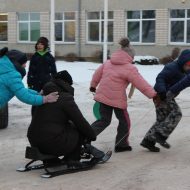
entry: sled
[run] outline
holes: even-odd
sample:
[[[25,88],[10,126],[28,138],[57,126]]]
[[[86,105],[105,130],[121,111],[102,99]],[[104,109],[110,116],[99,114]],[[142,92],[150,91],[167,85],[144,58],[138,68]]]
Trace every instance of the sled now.
[[[42,154],[37,148],[33,147],[26,147],[25,158],[30,159],[32,160],[24,166],[17,169],[18,172],[27,172],[27,171],[43,169],[45,170],[45,173],[40,176],[43,178],[50,178],[61,175],[78,172],[83,171],[85,171],[93,168],[93,167],[100,161],[96,159],[92,159],[88,161],[76,162],[64,162],[53,164],[48,164],[43,161],[47,160],[46,161],[48,160],[57,158],[57,157],[52,155]],[[38,161],[42,161],[42,164],[36,164],[34,165],[33,163]]]
[[[24,166],[17,169],[18,172],[27,172],[27,171],[43,169],[45,170],[45,173],[40,176],[43,178],[50,178],[61,175],[79,172],[89,170],[96,166],[98,164],[107,162],[110,158],[112,154],[112,151],[108,151],[100,161],[100,159],[92,158],[88,155],[86,155],[82,158],[84,159],[88,159],[90,160],[78,162],[80,161],[65,162],[63,161],[59,163],[50,164],[50,163],[43,161],[46,161],[57,158],[56,156],[52,155],[42,154],[37,147],[26,147],[25,158],[30,159],[32,160]],[[33,164],[34,162],[38,162],[36,161],[42,161],[42,164]]]

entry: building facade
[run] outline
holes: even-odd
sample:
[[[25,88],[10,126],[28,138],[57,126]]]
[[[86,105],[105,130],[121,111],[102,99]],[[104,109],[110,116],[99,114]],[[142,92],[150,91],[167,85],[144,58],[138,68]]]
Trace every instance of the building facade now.
[[[190,0],[116,0],[109,0],[108,29],[108,47],[111,53],[118,48],[118,42],[121,37],[128,36],[138,55],[153,55],[159,57],[169,54],[174,47],[189,48],[190,42]],[[104,0],[55,0],[55,18],[54,22],[55,32],[55,48],[57,56],[64,56],[69,53],[75,53],[82,57],[91,57],[97,51],[102,51],[104,16],[103,11]],[[0,0],[0,48],[4,46],[19,49],[28,53],[34,52],[34,45],[39,36],[43,36],[50,37],[50,0]]]

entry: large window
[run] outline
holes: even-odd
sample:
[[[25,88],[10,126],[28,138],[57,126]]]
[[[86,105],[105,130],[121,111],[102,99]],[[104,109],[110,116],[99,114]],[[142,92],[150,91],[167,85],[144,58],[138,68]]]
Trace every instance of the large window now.
[[[87,15],[87,42],[92,43],[99,43],[103,42],[104,38],[104,12],[88,12]],[[108,42],[113,42],[113,27],[114,29],[113,22],[113,13],[114,12],[110,11],[108,13]]]
[[[75,42],[76,24],[75,12],[66,12],[64,13],[56,13],[55,16],[55,41],[68,43],[72,43]]]
[[[181,43],[185,44],[190,43],[190,9],[177,9],[175,10],[170,10],[170,43]]]
[[[0,13],[0,43],[2,41],[3,42],[8,40],[8,14],[4,13]]]
[[[138,43],[155,43],[155,10],[143,10],[141,11],[127,11],[127,34],[131,42]]]
[[[18,13],[18,41],[23,42],[32,42],[37,41],[37,40],[40,36],[40,13]]]

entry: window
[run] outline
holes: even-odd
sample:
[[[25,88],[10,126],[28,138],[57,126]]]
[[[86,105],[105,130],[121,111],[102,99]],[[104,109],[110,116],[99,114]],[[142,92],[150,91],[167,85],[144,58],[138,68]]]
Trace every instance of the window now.
[[[64,13],[56,13],[55,16],[55,41],[64,42],[69,42],[67,43],[74,42],[75,42],[76,23],[75,12],[66,12]]]
[[[88,12],[87,15],[87,41],[91,43],[99,43],[103,42],[104,38],[104,12]],[[108,42],[113,42],[113,27],[114,29],[113,20],[113,13],[114,12],[110,11],[108,13]]]
[[[32,42],[37,41],[37,40],[40,36],[40,13],[18,13],[18,31],[19,29],[18,36],[19,34],[18,39],[21,42]]]
[[[3,42],[8,40],[8,14],[4,13],[0,13],[0,41]]]
[[[170,43],[181,43],[186,44],[190,43],[190,9],[176,9],[174,10],[170,10]]]
[[[128,11],[127,14],[127,34],[131,42],[138,43],[155,43],[155,10],[145,10],[141,11]]]

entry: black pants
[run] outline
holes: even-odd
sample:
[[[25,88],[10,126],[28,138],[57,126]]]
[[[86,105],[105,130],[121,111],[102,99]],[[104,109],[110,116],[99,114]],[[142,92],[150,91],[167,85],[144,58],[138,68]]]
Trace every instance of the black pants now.
[[[116,116],[119,121],[119,126],[118,124],[116,139],[115,144],[119,147],[124,147],[129,146],[128,138],[130,133],[130,120],[129,115],[127,111],[127,109],[121,109],[109,106],[102,103],[100,103],[100,108],[99,110],[101,118],[93,123],[92,126],[97,136],[98,135],[106,128],[106,127],[110,125],[112,117],[113,110]]]

